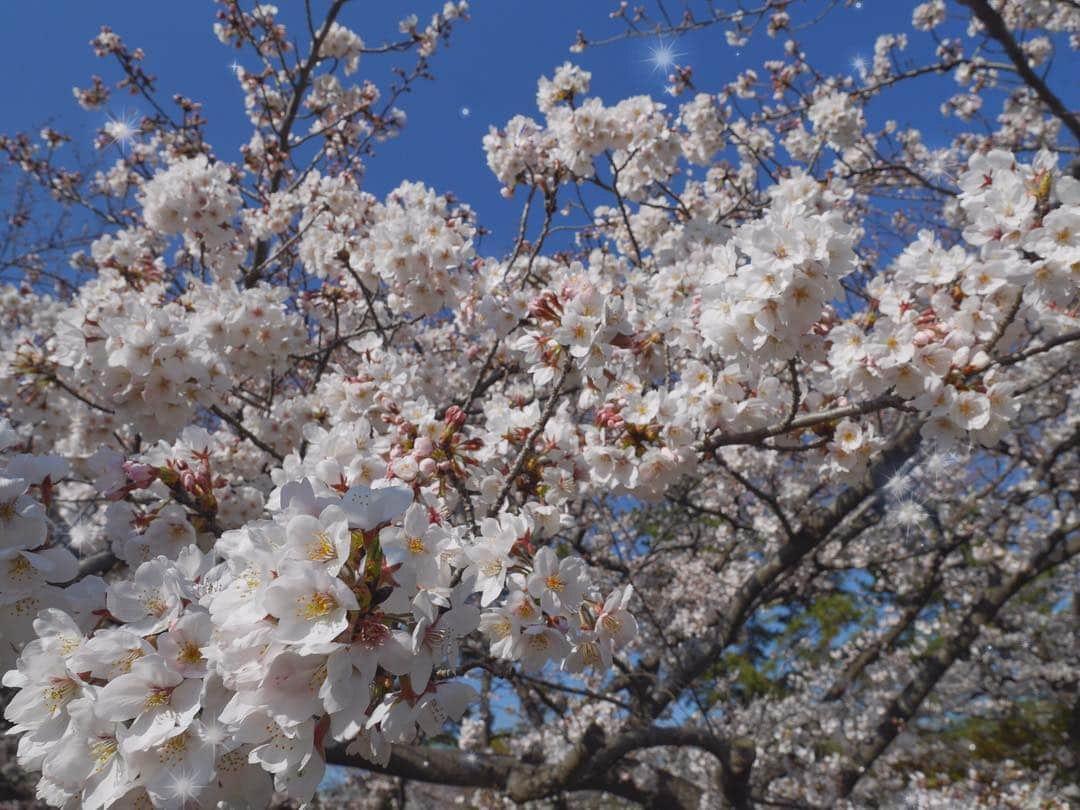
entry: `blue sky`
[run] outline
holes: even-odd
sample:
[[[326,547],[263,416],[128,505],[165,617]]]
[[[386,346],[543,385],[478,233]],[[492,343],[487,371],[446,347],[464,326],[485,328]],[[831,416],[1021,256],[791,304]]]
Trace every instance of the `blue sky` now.
[[[520,208],[500,198],[498,184],[487,168],[480,141],[490,125],[501,125],[516,113],[535,115],[535,80],[569,58],[593,72],[593,92],[609,102],[643,92],[662,99],[665,75],[648,60],[656,38],[626,40],[573,55],[568,50],[579,27],[595,39],[621,30],[606,15],[616,4],[607,0],[474,0],[469,22],[459,26],[448,49],[440,49],[431,63],[437,80],[420,84],[401,104],[409,116],[403,136],[382,146],[365,179],[367,189],[380,196],[405,179],[421,180],[441,191],[452,191],[478,211],[482,223],[496,232],[485,249],[497,252],[512,241]],[[0,66],[9,80],[0,84],[1,131],[35,130],[46,121],[76,137],[81,153],[91,154],[94,131],[104,123],[105,112],[82,112],[71,95],[72,85],[87,86],[92,72],[114,82],[118,75],[113,65],[95,57],[87,44],[104,22],[131,44],[145,49],[145,69],[158,77],[161,99],[179,92],[203,102],[210,140],[221,160],[237,161],[239,147],[250,135],[240,90],[227,66],[236,58],[254,68],[253,60],[220,44],[211,30],[216,6],[209,0],[164,3],[159,0],[36,0],[0,4]],[[797,34],[812,60],[824,69],[849,72],[856,55],[871,56],[876,35],[886,31],[910,31],[915,52],[924,52],[929,39],[910,30],[911,3],[888,0],[863,0],[859,7],[831,13],[825,24]],[[691,63],[698,88],[715,91],[745,65],[759,68],[762,61],[780,55],[784,37],[770,39],[761,32],[738,51],[727,46],[718,26],[675,40],[680,63]],[[371,45],[397,37],[397,20],[412,10],[424,22],[442,3],[428,1],[366,3],[353,0],[339,18]],[[921,93],[929,79],[920,86],[900,87],[888,115],[941,131],[936,103],[927,106]],[[391,60],[366,56],[359,73],[385,86]],[[300,0],[279,0],[283,19],[300,34]],[[145,111],[139,100],[114,93],[109,112]]]

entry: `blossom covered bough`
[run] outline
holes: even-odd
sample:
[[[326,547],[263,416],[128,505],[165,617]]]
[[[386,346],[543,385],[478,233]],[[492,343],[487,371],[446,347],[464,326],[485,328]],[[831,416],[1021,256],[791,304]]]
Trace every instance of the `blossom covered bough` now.
[[[111,166],[88,178],[62,162],[65,136],[54,130],[0,139],[0,151],[27,180],[10,214],[0,275],[0,651],[9,730],[39,799],[54,807],[266,807],[276,794],[309,802],[332,762],[364,769],[373,804],[392,780],[455,786],[482,807],[604,792],[647,807],[856,806],[894,801],[1064,807],[1079,797],[1076,729],[1053,718],[1079,711],[1075,589],[1080,543],[1076,343],[1080,342],[1080,184],[1069,167],[1080,125],[1040,65],[1076,62],[1080,9],[1074,3],[933,0],[914,6],[912,39],[926,37],[922,63],[906,56],[908,33],[884,34],[857,77],[822,73],[792,38],[764,77],[748,68],[713,95],[696,88],[690,67],[675,68],[663,103],[643,95],[608,104],[590,94],[591,74],[568,62],[538,82],[538,118],[518,115],[483,138],[488,164],[507,196],[525,203],[509,255],[479,254],[480,222],[467,204],[411,181],[379,200],[362,187],[376,144],[401,132],[406,116],[396,105],[467,13],[464,1],[401,23],[399,40],[373,47],[344,24],[348,3],[330,0],[300,48],[276,7],[223,1],[213,30],[259,68],[235,68],[253,133],[236,161],[211,149],[197,101],[159,102],[142,53],[105,28],[92,44],[154,111],[127,132]],[[816,5],[767,2],[755,10],[690,9],[679,24],[621,5],[612,16],[628,27],[611,39],[725,29],[729,45],[794,32]],[[939,149],[872,108],[898,83],[948,75],[962,90],[942,102],[943,115],[984,121]],[[85,250],[30,224],[35,205],[95,231]],[[388,89],[352,77],[374,58],[413,59]],[[1003,754],[992,732],[1011,718],[1040,737]],[[74,95],[87,110],[105,107],[112,90],[98,77]],[[119,140],[114,121],[97,145]]]

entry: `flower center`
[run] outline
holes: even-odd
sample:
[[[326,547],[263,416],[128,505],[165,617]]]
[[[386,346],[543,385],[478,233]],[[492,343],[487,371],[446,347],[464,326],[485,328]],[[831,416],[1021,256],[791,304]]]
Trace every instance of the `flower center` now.
[[[170,687],[155,687],[150,692],[144,701],[144,710],[148,710],[166,705],[170,702],[173,689]]]
[[[31,563],[21,554],[16,556],[9,562],[8,569],[8,574],[9,578],[16,581],[25,579],[32,569]]]
[[[534,603],[528,599],[524,599],[514,608],[514,612],[521,618],[525,620],[530,619],[536,615],[536,609]]]
[[[227,753],[220,757],[216,763],[216,768],[219,772],[236,773],[246,766],[248,762],[246,754],[239,750],[235,750]]]
[[[143,601],[145,607],[147,612],[155,616],[159,617],[165,613],[167,609],[167,605],[158,592],[154,591],[146,596]]]
[[[112,669],[121,674],[129,672],[134,662],[143,656],[144,652],[140,649],[133,649],[114,661]]]
[[[261,580],[258,572],[255,569],[249,568],[244,571],[243,580],[244,584],[247,589],[248,593],[247,595],[257,590],[261,584]]]
[[[7,610],[15,616],[36,615],[40,607],[40,600],[33,596],[28,596],[14,602]]]
[[[43,696],[45,704],[49,711],[50,715],[55,714],[74,694],[76,687],[74,681],[68,678],[53,678],[50,683],[44,690]]]
[[[170,763],[177,763],[182,760],[186,752],[187,744],[188,732],[185,731],[167,740],[159,749],[159,759],[162,764]]]
[[[311,543],[308,547],[308,559],[317,562],[325,562],[334,559],[337,554],[337,550],[328,534],[324,531],[319,531],[314,537]]]
[[[312,621],[326,617],[338,608],[338,601],[331,593],[325,592],[318,592],[311,595],[306,600],[302,599],[300,601],[304,604],[303,613],[305,619]]]
[[[451,637],[448,632],[435,626],[430,626],[425,630],[424,642],[427,647],[432,650],[443,649],[447,649],[451,641]]]
[[[94,742],[89,745],[89,749],[91,756],[95,762],[95,772],[102,771],[119,749],[116,739],[111,737],[103,737]]]
[[[590,665],[595,665],[600,661],[599,646],[594,642],[586,642],[582,644],[580,649],[583,661]]]
[[[367,649],[374,649],[382,645],[389,635],[389,631],[387,627],[380,622],[370,621],[364,621],[359,624],[354,635],[354,641]]]
[[[197,664],[204,659],[199,646],[193,641],[188,640],[180,648],[178,654],[178,658],[181,662],[192,665]]]

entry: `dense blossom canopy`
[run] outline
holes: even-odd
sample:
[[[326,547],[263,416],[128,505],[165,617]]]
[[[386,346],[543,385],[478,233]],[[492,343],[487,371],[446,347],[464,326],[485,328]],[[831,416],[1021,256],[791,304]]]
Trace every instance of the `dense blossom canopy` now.
[[[309,3],[309,36],[287,29],[276,6],[220,0],[214,32],[262,67],[236,70],[252,132],[238,155],[214,151],[197,100],[159,101],[145,55],[105,27],[91,44],[156,111],[136,123],[111,121],[96,144],[111,162],[92,176],[65,162],[65,135],[52,129],[0,139],[0,151],[21,179],[8,216],[0,276],[0,666],[17,760],[45,804],[65,808],[267,807],[278,796],[309,802],[332,763],[360,768],[349,801],[379,803],[394,780],[450,786],[474,806],[612,800],[651,807],[1066,806],[1080,800],[1077,610],[1080,286],[1080,118],[1058,94],[1076,77],[1080,6],[1067,0],[935,0],[913,5],[912,30],[882,34],[858,76],[823,74],[797,41],[799,29],[849,12],[838,3],[689,4],[681,21],[621,4],[612,15],[616,38],[688,33],[738,48],[754,33],[787,39],[785,57],[700,88],[690,67],[673,65],[666,97],[601,100],[572,60],[540,78],[534,102],[482,140],[489,170],[523,213],[508,255],[483,252],[483,224],[464,201],[412,180],[379,199],[363,187],[377,145],[406,126],[400,100],[467,16],[466,2],[449,2],[429,20],[403,19],[397,40],[377,46],[345,0]],[[935,148],[888,106],[895,86],[933,75],[956,86],[940,103],[955,136]],[[361,78],[368,58],[405,62],[389,88]],[[88,110],[108,104],[111,85],[97,76],[74,96]],[[583,31],[570,51],[602,46]]]

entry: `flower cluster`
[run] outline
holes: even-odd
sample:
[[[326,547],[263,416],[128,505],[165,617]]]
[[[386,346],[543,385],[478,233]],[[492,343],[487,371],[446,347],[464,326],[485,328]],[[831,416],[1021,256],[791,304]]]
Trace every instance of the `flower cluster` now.
[[[356,239],[350,246],[348,264],[372,290],[382,282],[390,289],[389,306],[394,311],[430,315],[455,304],[463,294],[470,264],[474,254],[472,239],[475,232],[471,213],[467,207],[451,208],[447,198],[418,183],[405,182],[391,193],[384,204],[377,205],[372,213],[374,222],[361,239]]]
[[[1030,165],[1018,164],[1011,154],[996,151],[973,157],[961,179],[960,207],[964,214],[963,238],[975,253],[958,244],[948,248],[926,230],[894,261],[893,276],[904,284],[902,293],[877,278],[869,287],[877,302],[872,320],[853,319],[829,330],[831,366],[868,394],[878,395],[892,389],[928,416],[922,433],[945,447],[968,437],[990,447],[1002,438],[1017,410],[1013,384],[1001,378],[988,353],[998,344],[1008,344],[1024,319],[1039,320],[1038,309],[1054,312],[1075,292],[1075,261],[1068,265],[1062,259],[1076,257],[1075,227],[1080,209],[1077,180],[1057,172],[1048,154],[1042,154]]]
[[[196,157],[176,161],[165,171],[154,176],[142,189],[142,201],[145,221],[148,227],[162,234],[181,234],[194,245],[214,250],[226,245],[235,235],[232,221],[240,205],[240,195],[232,181],[232,169],[226,164],[218,162],[212,163],[204,154]]]
[[[350,75],[358,69],[360,57],[365,44],[357,34],[339,23],[333,22],[327,31],[323,41],[323,53],[329,57],[342,60],[345,74]]]
[[[634,638],[637,623],[626,609],[631,590],[618,590],[603,600],[588,601],[592,591],[582,560],[532,546],[530,524],[520,516],[485,520],[480,536],[468,538],[402,486],[317,494],[310,480],[283,485],[274,519],[253,521],[218,538],[213,556],[199,552],[183,509],[169,506],[157,512],[146,530],[127,542],[134,575],[105,585],[100,579],[83,580],[68,601],[80,605],[81,623],[62,609],[14,608],[32,619],[34,637],[3,682],[20,690],[5,712],[20,737],[20,765],[43,773],[39,794],[58,805],[75,798],[85,807],[103,807],[142,795],[161,808],[233,800],[242,795],[262,803],[273,788],[302,800],[310,798],[325,770],[325,749],[333,739],[376,761],[387,762],[390,742],[407,742],[461,718],[476,692],[468,684],[453,680],[461,641],[480,626],[491,639],[494,654],[536,669],[551,661],[569,671],[611,665],[613,652]],[[26,494],[27,480],[2,479],[4,599],[53,605],[46,582],[66,582],[76,576],[76,560],[67,549],[50,547],[42,506]],[[15,457],[3,471],[61,474],[49,460]],[[481,616],[480,606],[498,600],[507,584],[511,588],[504,604]],[[128,467],[129,479],[147,472]],[[48,491],[48,475],[36,485]]]
[[[675,173],[683,146],[664,112],[665,107],[645,95],[626,99],[611,107],[605,107],[599,98],[590,98],[572,105],[576,95],[587,91],[591,74],[566,62],[556,73],[554,79],[541,78],[537,97],[538,105],[547,118],[545,128],[527,117],[516,116],[501,130],[492,129],[484,139],[488,165],[508,190],[521,182],[533,183],[543,176],[556,185],[576,177],[592,177],[595,173],[594,161],[604,153],[611,153],[608,168],[616,173],[620,190],[628,199],[641,200],[654,183],[667,181]]]
[[[837,91],[833,91],[819,97],[810,107],[808,117],[815,129],[829,145],[838,151],[842,151],[854,146],[865,130],[866,125],[861,109],[857,106],[853,97],[849,94]]]
[[[45,508],[31,493],[31,489],[47,500],[52,498],[57,484],[69,470],[66,462],[56,457],[37,457],[10,451],[20,440],[5,419],[0,421],[0,608],[7,620],[0,626],[0,668],[9,668],[21,646],[32,636],[31,623],[40,610],[55,604],[68,606],[58,585],[73,580],[77,574],[77,561],[71,551],[50,538]]]

